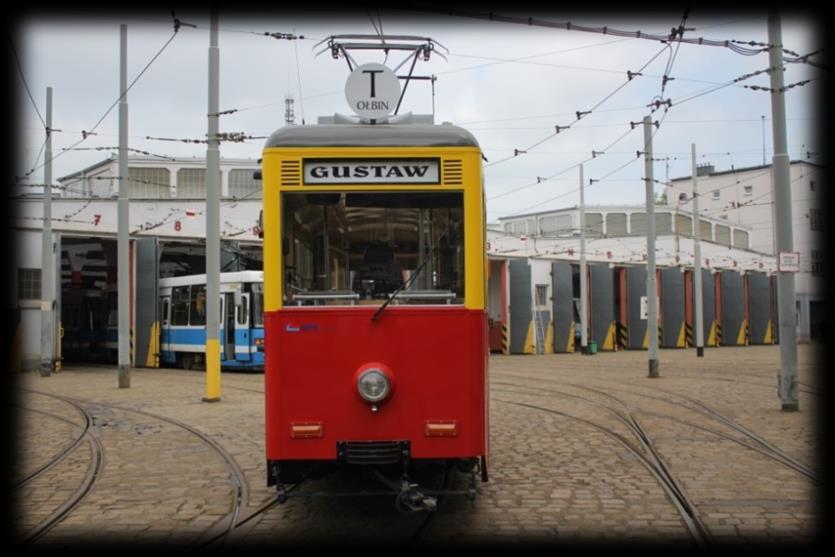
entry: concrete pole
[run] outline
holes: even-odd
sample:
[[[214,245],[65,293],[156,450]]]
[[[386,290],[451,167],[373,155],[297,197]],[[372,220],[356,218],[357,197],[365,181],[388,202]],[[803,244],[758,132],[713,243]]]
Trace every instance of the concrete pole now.
[[[588,304],[588,279],[587,272],[585,230],[586,224],[584,198],[584,171],[582,163],[579,170],[580,190],[579,218],[580,233],[580,297],[581,301],[580,312],[581,342],[581,354],[588,354],[588,326],[587,322]]]
[[[218,13],[217,4],[211,6],[210,23],[208,118],[208,138],[206,180],[206,308],[206,388],[204,402],[218,402],[221,398],[220,344],[219,339],[220,317],[220,236],[219,221],[220,193],[219,116],[219,80]]]
[[[655,238],[656,234],[654,212],[654,183],[652,143],[652,123],[650,115],[643,118],[644,130],[645,180],[646,206],[647,236],[647,286],[648,320],[647,329],[649,349],[648,371],[648,377],[653,378],[659,377],[658,346],[658,335],[656,269]]]
[[[47,86],[46,95],[46,137],[44,175],[43,219],[41,282],[41,360],[40,375],[46,377],[50,376],[54,366],[55,338],[53,321],[54,287],[53,270],[54,266],[53,255],[53,244],[51,220],[52,146],[51,134],[52,118],[52,88]]]
[[[127,146],[128,138],[127,72],[127,25],[121,24],[120,29],[121,46],[120,51],[120,90],[119,113],[119,187],[117,207],[117,275],[118,355],[118,388],[129,388],[131,359],[130,344],[130,297],[129,252],[129,211]]]
[[[700,239],[700,224],[699,201],[697,189],[697,169],[696,148],[696,144],[691,144],[692,166],[693,208],[693,228],[694,250],[694,279],[695,301],[695,333],[697,357],[704,357],[704,340],[702,274],[702,265]]]
[[[787,148],[787,139],[784,89],[784,78],[781,25],[780,16],[774,8],[770,8],[768,16],[768,30],[769,54],[773,143],[773,175],[776,246],[777,254],[793,252],[792,207],[790,184],[790,163]],[[778,271],[777,281],[778,291],[780,355],[780,365],[778,389],[783,411],[799,411],[797,385],[797,344],[795,294],[795,282],[793,272]]]

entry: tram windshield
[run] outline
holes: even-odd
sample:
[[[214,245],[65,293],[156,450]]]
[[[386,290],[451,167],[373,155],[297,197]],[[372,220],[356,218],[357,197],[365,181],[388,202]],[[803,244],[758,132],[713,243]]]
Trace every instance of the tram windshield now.
[[[282,199],[284,302],[293,305],[326,305],[381,304],[396,292],[395,304],[464,304],[464,242],[463,192],[411,192],[284,193]]]

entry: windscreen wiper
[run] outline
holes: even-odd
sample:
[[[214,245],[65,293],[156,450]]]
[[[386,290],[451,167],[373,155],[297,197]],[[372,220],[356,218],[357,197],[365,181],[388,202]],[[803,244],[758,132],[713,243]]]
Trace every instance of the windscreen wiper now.
[[[432,258],[441,241],[447,234],[450,227],[449,224],[432,247],[428,255],[415,271],[411,275],[408,280],[401,284],[378,309],[372,316],[372,321],[376,321],[385,308],[395,299],[400,292],[412,285],[423,269]]]

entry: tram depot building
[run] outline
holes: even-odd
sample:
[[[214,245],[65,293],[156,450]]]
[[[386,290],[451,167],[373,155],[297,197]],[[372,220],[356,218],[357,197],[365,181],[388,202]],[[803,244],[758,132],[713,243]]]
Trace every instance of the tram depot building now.
[[[777,343],[776,262],[774,250],[770,165],[719,172],[704,166],[698,171],[705,347]],[[488,227],[488,307],[491,351],[507,353],[559,353],[579,351],[579,209],[571,208],[505,218]],[[118,160],[113,157],[59,180],[52,197],[52,228],[56,330],[56,360],[69,362],[107,361],[107,354],[80,349],[79,332],[115,323]],[[205,273],[205,159],[160,160],[149,156],[129,158],[131,296],[131,327],[138,338],[157,320],[155,286],[159,278]],[[647,349],[646,304],[646,214],[644,206],[586,206],[586,254],[589,277],[589,338],[598,350]],[[691,178],[672,179],[665,193],[667,204],[655,205],[659,346],[665,349],[694,346],[694,250]],[[38,369],[41,358],[41,251],[43,231],[43,188],[19,186],[11,204],[11,240],[14,257],[7,295],[16,320],[15,355],[21,370]],[[795,277],[798,341],[809,342],[823,334],[823,289],[820,190],[823,184],[822,167],[806,162],[791,162],[794,245],[800,256],[800,270]],[[262,269],[259,217],[262,206],[260,167],[254,159],[221,160],[221,271]],[[138,341],[131,351],[134,366],[156,361]]]

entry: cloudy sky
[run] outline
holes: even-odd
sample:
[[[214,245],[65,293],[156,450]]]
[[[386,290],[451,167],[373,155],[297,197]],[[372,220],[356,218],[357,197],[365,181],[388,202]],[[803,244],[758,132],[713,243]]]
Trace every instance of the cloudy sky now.
[[[653,138],[656,180],[690,175],[690,145],[697,144],[699,164],[710,163],[718,170],[758,166],[773,156],[770,93],[749,86],[769,87],[769,74],[762,73],[735,83],[735,79],[768,68],[768,54],[745,55],[724,47],[660,42],[623,36],[374,7],[358,9],[338,14],[220,12],[220,110],[238,110],[220,118],[220,132],[240,132],[254,138],[242,143],[222,143],[221,157],[259,159],[265,136],[284,124],[285,96],[294,97],[296,123],[315,123],[319,115],[352,114],[343,92],[349,69],[345,59],[334,59],[321,41],[338,34],[406,34],[433,38],[437,48],[428,61],[417,61],[415,75],[436,75],[434,92],[428,80],[410,83],[400,113],[434,114],[436,123],[448,121],[471,130],[484,151],[489,220],[520,213],[572,206],[578,203],[579,164],[584,162],[587,204],[644,203],[644,161],[635,155],[643,146],[643,129],[629,125],[649,114],[654,100],[672,101],[650,114],[660,124]],[[55,180],[106,158],[118,144],[118,107],[94,127],[119,97],[119,24],[128,24],[128,82],[145,70],[129,91],[129,147],[164,156],[205,157],[206,145],[146,138],[204,139],[206,134],[209,28],[208,12],[191,7],[174,13],[184,24],[176,35],[170,10],[101,14],[46,14],[21,17],[12,36],[20,70],[14,74],[20,143],[15,175],[42,184],[46,87],[53,87],[54,175]],[[808,63],[787,63],[785,84],[809,82],[789,89],[786,96],[789,153],[792,158],[824,163],[815,128],[826,70]],[[681,24],[684,9],[627,16],[620,12],[515,12],[492,7],[495,14],[538,18],[544,21],[663,35]],[[694,7],[684,23],[686,38],[743,41],[737,48],[756,49],[747,42],[767,43],[766,13],[757,11],[703,12]],[[783,45],[800,56],[824,47],[811,13],[797,12],[782,14]],[[395,67],[405,59],[404,53],[357,53],[357,62],[379,62]],[[264,33],[291,33],[304,39],[279,40]],[[824,65],[821,55],[809,59]],[[96,131],[83,140],[82,131]]]

